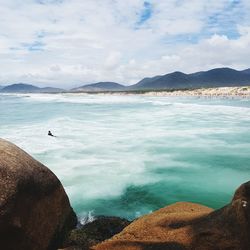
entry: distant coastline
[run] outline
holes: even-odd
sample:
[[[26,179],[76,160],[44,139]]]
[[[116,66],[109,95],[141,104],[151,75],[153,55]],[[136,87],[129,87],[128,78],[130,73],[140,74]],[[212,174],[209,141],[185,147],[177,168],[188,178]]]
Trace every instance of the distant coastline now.
[[[124,92],[127,94],[131,93],[135,94],[149,92],[170,92],[177,91],[214,88],[239,87],[245,87],[247,92],[250,85],[250,68],[241,71],[229,68],[214,68],[214,69],[187,74],[182,72],[177,71],[163,75],[160,75],[152,77],[147,77],[132,85],[122,84],[115,82],[98,82],[81,85],[77,87],[69,89],[48,86],[42,87],[27,83],[16,83],[5,86],[0,86],[0,93],[54,93],[77,92],[95,93],[110,92]],[[239,95],[243,94],[245,96],[244,88],[243,91],[236,91]],[[227,89],[223,93],[228,94]],[[193,92],[189,94],[193,96]],[[211,91],[208,94],[210,95]]]
[[[131,95],[154,96],[164,97],[165,96],[185,96],[190,97],[194,96],[199,97],[208,97],[239,98],[250,98],[250,85],[248,86],[226,87],[199,88],[189,89],[151,89],[129,90],[99,90],[93,91],[83,90],[75,92],[76,91],[63,91],[45,92],[47,91],[41,92],[0,92],[0,94],[19,94],[23,95],[32,94],[63,94],[68,95],[66,94],[75,95],[115,95],[120,96]]]
[[[177,90],[169,92],[163,91],[165,92],[148,92],[143,95],[163,96],[195,96],[214,97],[245,97],[249,98],[250,96],[250,86],[245,86],[247,87],[228,87],[210,88],[206,88],[186,90]]]
[[[187,96],[220,97],[239,97],[250,98],[250,86],[246,86],[242,87],[224,87],[206,88],[192,89],[170,90],[142,90],[120,91],[97,91],[93,92],[93,91],[89,92],[89,91],[70,92],[66,92],[64,93],[69,93],[75,95],[89,94],[94,95],[134,95],[155,96]]]

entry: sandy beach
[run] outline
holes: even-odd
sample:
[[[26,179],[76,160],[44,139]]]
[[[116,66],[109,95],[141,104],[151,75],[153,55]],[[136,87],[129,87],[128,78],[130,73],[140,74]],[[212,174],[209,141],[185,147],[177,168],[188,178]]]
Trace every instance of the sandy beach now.
[[[208,88],[204,88],[188,90],[148,90],[126,91],[106,91],[90,92],[86,91],[74,92],[69,92],[69,94],[80,95],[92,94],[99,95],[132,95],[153,96],[184,96],[217,97],[223,97],[228,98],[226,97],[232,98],[237,97],[246,98],[250,98],[250,86],[243,86],[239,87],[228,87]]]
[[[250,96],[250,86],[246,86],[242,87],[228,87],[210,88],[206,88],[191,90],[185,90],[167,91],[155,92],[157,91],[152,91],[145,93],[144,94],[144,95],[149,96],[195,96],[216,97],[244,97],[249,98]]]

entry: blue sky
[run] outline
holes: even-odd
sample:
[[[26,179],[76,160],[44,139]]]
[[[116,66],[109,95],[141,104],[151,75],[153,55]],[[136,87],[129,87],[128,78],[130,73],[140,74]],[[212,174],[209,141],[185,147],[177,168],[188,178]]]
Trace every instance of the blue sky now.
[[[232,67],[238,69],[250,68],[250,4],[250,0],[159,0],[155,1],[131,0],[26,0],[0,0],[0,60],[1,66],[0,85],[16,82],[26,82],[41,85],[71,87],[81,84],[102,81],[114,81],[126,84],[133,84],[144,77],[164,74],[173,71],[191,72],[218,67]]]
[[[153,6],[150,2],[146,1],[144,1],[142,9],[140,12],[138,16],[139,16],[139,20],[137,24],[140,25],[147,21],[149,18],[150,20],[153,10]]]

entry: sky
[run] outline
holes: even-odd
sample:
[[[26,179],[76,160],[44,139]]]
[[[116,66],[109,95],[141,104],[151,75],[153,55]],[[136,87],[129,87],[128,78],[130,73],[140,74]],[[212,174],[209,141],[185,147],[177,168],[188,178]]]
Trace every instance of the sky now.
[[[35,84],[39,86],[51,86],[69,88],[85,84],[103,81],[112,81],[128,85],[133,84],[145,77],[150,77],[177,71],[188,73],[219,67],[230,67],[241,70],[250,67],[250,0],[151,0],[28,0],[0,0],[0,85],[22,82]]]

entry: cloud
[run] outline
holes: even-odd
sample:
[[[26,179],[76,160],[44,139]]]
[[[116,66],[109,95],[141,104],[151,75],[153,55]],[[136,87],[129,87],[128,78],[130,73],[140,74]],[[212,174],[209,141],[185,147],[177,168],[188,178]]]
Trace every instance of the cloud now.
[[[0,85],[15,82],[24,82],[35,83],[41,86],[47,85],[69,87],[79,84],[101,81],[115,81],[127,84],[134,83],[144,77],[162,74],[177,70],[189,72],[220,66],[229,66],[241,69],[249,67],[250,63],[249,51],[250,35],[250,18],[248,14],[250,9],[249,0],[216,0],[206,1],[196,0],[192,1],[184,0],[155,1],[131,0],[124,1],[120,0],[13,0],[0,0],[0,62],[1,66],[0,79]]]
[[[121,57],[121,53],[119,52],[111,52],[108,56],[105,61],[105,68],[108,69],[114,69],[119,64]]]

